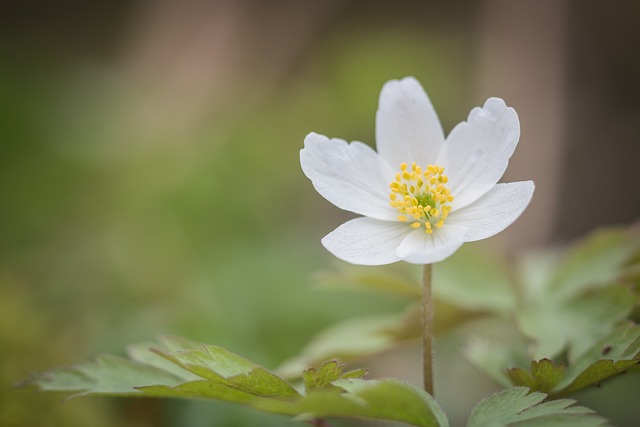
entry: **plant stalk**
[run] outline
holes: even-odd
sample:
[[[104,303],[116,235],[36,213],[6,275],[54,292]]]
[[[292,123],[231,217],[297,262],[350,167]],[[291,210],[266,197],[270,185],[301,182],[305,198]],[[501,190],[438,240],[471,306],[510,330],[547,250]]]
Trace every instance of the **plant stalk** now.
[[[423,373],[424,387],[425,391],[434,397],[433,382],[433,350],[432,346],[433,340],[433,306],[431,284],[432,286],[432,268],[431,264],[425,264],[423,274],[423,287],[421,312],[422,328]]]

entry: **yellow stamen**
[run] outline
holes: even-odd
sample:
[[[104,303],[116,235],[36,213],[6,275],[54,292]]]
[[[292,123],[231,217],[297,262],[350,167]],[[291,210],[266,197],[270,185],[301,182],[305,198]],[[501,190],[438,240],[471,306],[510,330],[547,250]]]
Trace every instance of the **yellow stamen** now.
[[[390,185],[390,205],[401,214],[396,218],[401,222],[412,221],[409,225],[413,230],[424,226],[425,232],[431,234],[434,228],[441,228],[452,209],[450,204],[454,199],[446,185],[450,181],[444,173],[444,168],[437,165],[427,165],[425,169],[413,162],[410,167],[407,163],[400,164],[400,172],[395,174],[395,180]]]

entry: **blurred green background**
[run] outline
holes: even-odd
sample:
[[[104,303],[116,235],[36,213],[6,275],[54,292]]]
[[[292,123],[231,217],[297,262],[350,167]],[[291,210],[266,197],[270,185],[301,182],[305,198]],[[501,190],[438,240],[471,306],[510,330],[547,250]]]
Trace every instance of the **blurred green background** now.
[[[638,62],[625,47],[634,42],[639,9],[630,2],[601,11],[595,2],[524,2],[516,8],[507,1],[428,2],[302,1],[120,1],[96,3],[67,0],[43,2],[31,1],[5,3],[0,19],[0,358],[0,426],[203,426],[286,425],[287,420],[211,403],[87,399],[58,404],[59,397],[10,389],[30,371],[76,362],[103,352],[122,354],[125,345],[168,333],[223,346],[272,368],[295,353],[321,328],[348,315],[398,311],[403,301],[311,289],[310,274],[333,262],[318,240],[349,216],[318,196],[299,168],[298,153],[308,131],[373,143],[377,96],[384,81],[413,74],[423,83],[448,131],[489,95],[502,96],[522,115],[524,153],[514,157],[511,179],[535,179],[539,188],[531,210],[501,242],[507,248],[541,245],[574,237],[599,224],[632,222],[638,212],[638,201],[613,197],[607,210],[584,210],[594,191],[616,187],[622,194],[639,172],[613,166],[639,150],[630,143],[639,133],[640,91],[637,80]],[[593,156],[608,179],[593,176]],[[611,136],[603,158],[603,134]],[[555,127],[545,125],[551,111]],[[600,112],[616,113],[612,122]],[[574,153],[588,153],[571,161]]]

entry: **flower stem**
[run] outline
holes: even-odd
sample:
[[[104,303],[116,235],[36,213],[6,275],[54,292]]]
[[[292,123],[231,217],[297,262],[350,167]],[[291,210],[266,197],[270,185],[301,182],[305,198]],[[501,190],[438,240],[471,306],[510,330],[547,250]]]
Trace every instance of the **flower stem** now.
[[[432,347],[433,335],[433,307],[431,287],[432,266],[429,264],[424,264],[423,283],[422,305],[421,309],[422,327],[423,359],[423,370],[424,388],[426,392],[433,396],[434,395],[433,386],[433,365],[432,361],[433,351]]]

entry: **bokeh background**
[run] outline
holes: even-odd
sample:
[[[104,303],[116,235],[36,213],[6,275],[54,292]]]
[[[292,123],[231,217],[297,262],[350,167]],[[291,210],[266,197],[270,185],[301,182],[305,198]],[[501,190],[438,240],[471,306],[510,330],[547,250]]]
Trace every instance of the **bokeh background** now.
[[[374,144],[374,119],[380,87],[389,79],[415,75],[428,91],[447,132],[489,96],[500,96],[520,114],[523,135],[505,180],[535,179],[537,190],[529,211],[493,243],[512,251],[567,242],[597,226],[632,223],[640,212],[638,157],[640,153],[640,3],[629,1],[563,0],[376,1],[354,0],[303,1],[297,0],[118,0],[106,2],[8,0],[0,9],[0,426],[204,426],[287,425],[288,420],[214,403],[85,399],[59,404],[59,398],[10,388],[31,371],[81,361],[103,352],[122,354],[125,345],[168,333],[221,345],[272,368],[294,354],[322,327],[351,315],[399,310],[403,303],[384,298],[313,290],[310,275],[334,262],[318,239],[350,216],[319,197],[299,168],[298,152],[308,131]]]

